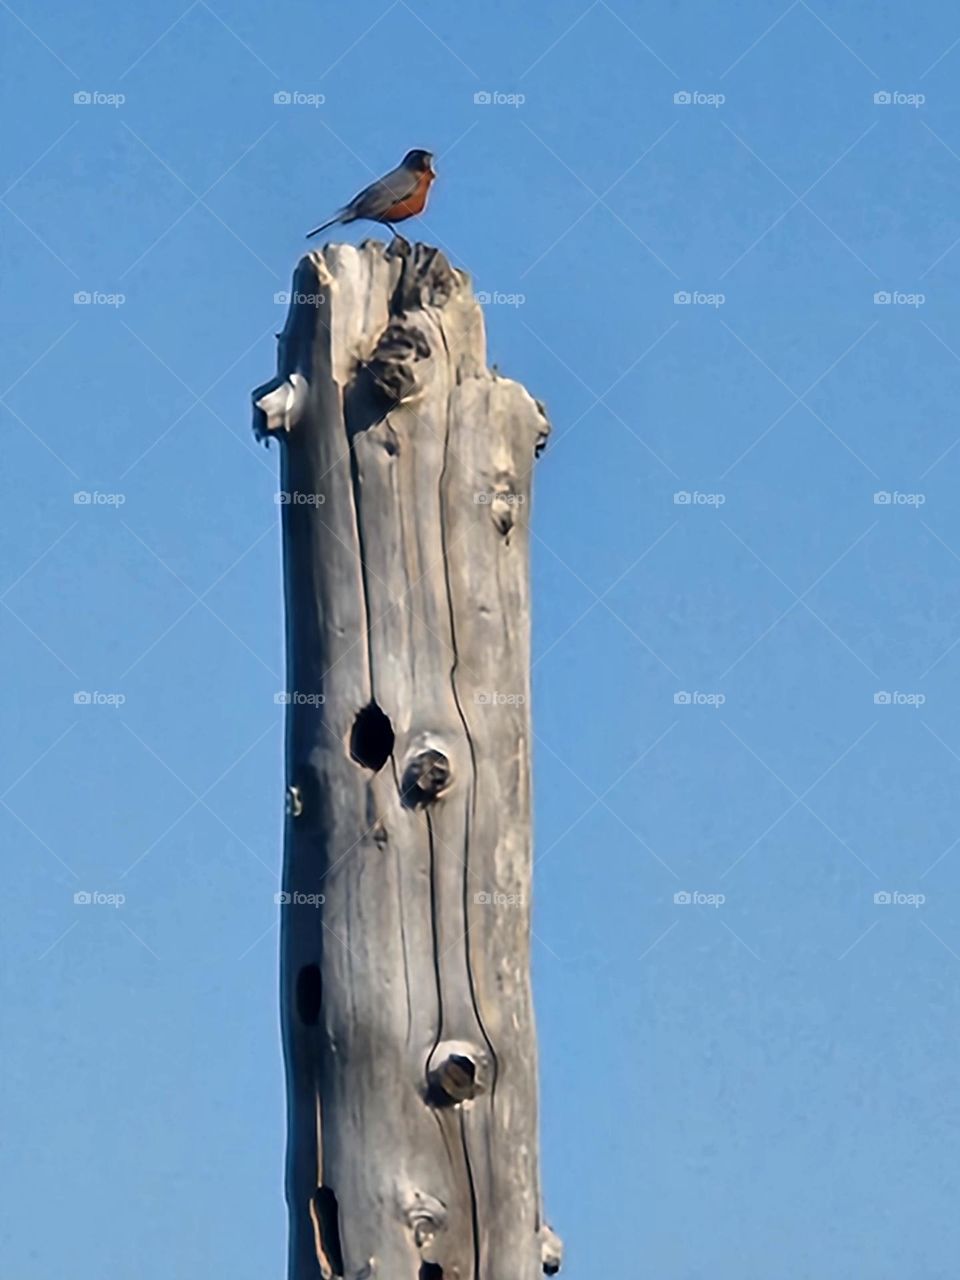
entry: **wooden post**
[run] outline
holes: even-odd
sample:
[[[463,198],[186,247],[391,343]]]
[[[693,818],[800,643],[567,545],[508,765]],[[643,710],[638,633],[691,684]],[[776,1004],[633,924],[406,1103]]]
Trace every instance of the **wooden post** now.
[[[281,915],[281,1001],[288,1088],[290,1280],[527,1280],[559,1269],[559,1241],[541,1217],[538,1163],[536,1049],[529,974],[531,864],[528,526],[531,468],[548,430],[543,411],[522,387],[486,369],[482,315],[466,277],[428,245],[332,245],[301,260],[279,349],[278,377],[254,393],[257,436],[280,438],[288,681],[287,740],[288,806]]]

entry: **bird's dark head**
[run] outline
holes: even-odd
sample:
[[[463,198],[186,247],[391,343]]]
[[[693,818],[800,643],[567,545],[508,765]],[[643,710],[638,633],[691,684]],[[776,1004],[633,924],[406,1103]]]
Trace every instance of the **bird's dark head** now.
[[[408,152],[405,156],[403,162],[404,167],[413,172],[420,173],[432,171],[433,167],[433,155],[428,151],[420,149],[415,149]]]

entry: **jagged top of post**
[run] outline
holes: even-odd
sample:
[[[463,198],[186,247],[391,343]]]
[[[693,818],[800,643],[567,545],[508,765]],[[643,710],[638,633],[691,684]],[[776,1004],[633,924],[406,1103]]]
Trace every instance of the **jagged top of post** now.
[[[333,283],[347,275],[381,266],[386,269],[390,282],[391,312],[400,313],[429,305],[444,306],[453,296],[472,297],[472,283],[468,273],[452,266],[444,253],[437,247],[419,242],[411,243],[398,237],[388,244],[375,239],[366,239],[358,246],[340,243],[329,243],[302,256],[296,270],[314,270],[318,279]]]
[[[266,440],[273,431],[289,432],[300,414],[314,370],[314,336],[322,329],[329,334],[326,346],[329,375],[343,388],[350,386],[360,366],[375,369],[384,386],[392,388],[397,404],[410,397],[417,386],[416,365],[435,349],[445,351],[454,379],[487,378],[504,382],[497,371],[487,369],[483,312],[467,272],[452,267],[444,253],[432,245],[408,242],[397,236],[389,245],[369,238],[357,246],[333,242],[303,255],[295,268],[287,318],[279,339],[277,377],[254,392],[256,438]],[[538,421],[541,441],[549,431],[543,407],[518,386]]]

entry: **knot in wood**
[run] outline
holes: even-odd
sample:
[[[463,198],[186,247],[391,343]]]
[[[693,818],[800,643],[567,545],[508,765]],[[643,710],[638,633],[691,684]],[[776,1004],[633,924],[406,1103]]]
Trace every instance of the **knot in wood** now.
[[[439,1043],[431,1056],[428,1072],[431,1101],[438,1105],[455,1105],[472,1099],[485,1091],[487,1086],[488,1064],[486,1054],[474,1045],[463,1041],[447,1041]]]
[[[515,523],[516,508],[525,502],[527,495],[517,492],[515,482],[508,474],[500,473],[493,491],[490,507],[493,520],[499,532],[506,537]]]
[[[403,775],[402,786],[405,803],[409,806],[415,807],[435,801],[450,784],[452,776],[452,770],[448,757],[436,748],[426,748],[414,755],[407,764]]]
[[[418,1188],[402,1188],[397,1195],[402,1216],[412,1231],[417,1248],[421,1250],[429,1249],[438,1233],[445,1228],[447,1221],[447,1209],[444,1203],[436,1197]]]
[[[430,347],[423,332],[411,324],[396,319],[388,325],[366,367],[367,373],[379,394],[390,402],[398,404],[412,397],[420,389],[416,369],[417,362],[430,356]]]
[[[418,309],[428,306],[442,306],[451,298],[458,285],[457,276],[442,251],[419,243],[414,246],[413,254],[404,255],[403,269],[391,303],[391,310],[396,313]]]
[[[541,1252],[542,1268],[545,1275],[556,1275],[561,1269],[563,1257],[563,1245],[561,1239],[549,1225],[544,1223],[541,1229]]]

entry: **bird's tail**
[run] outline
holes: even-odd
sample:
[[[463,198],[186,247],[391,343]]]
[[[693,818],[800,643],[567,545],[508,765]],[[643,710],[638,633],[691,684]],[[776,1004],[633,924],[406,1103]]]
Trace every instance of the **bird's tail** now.
[[[337,215],[308,233],[306,238],[312,238],[340,221],[343,215],[339,213]]]

